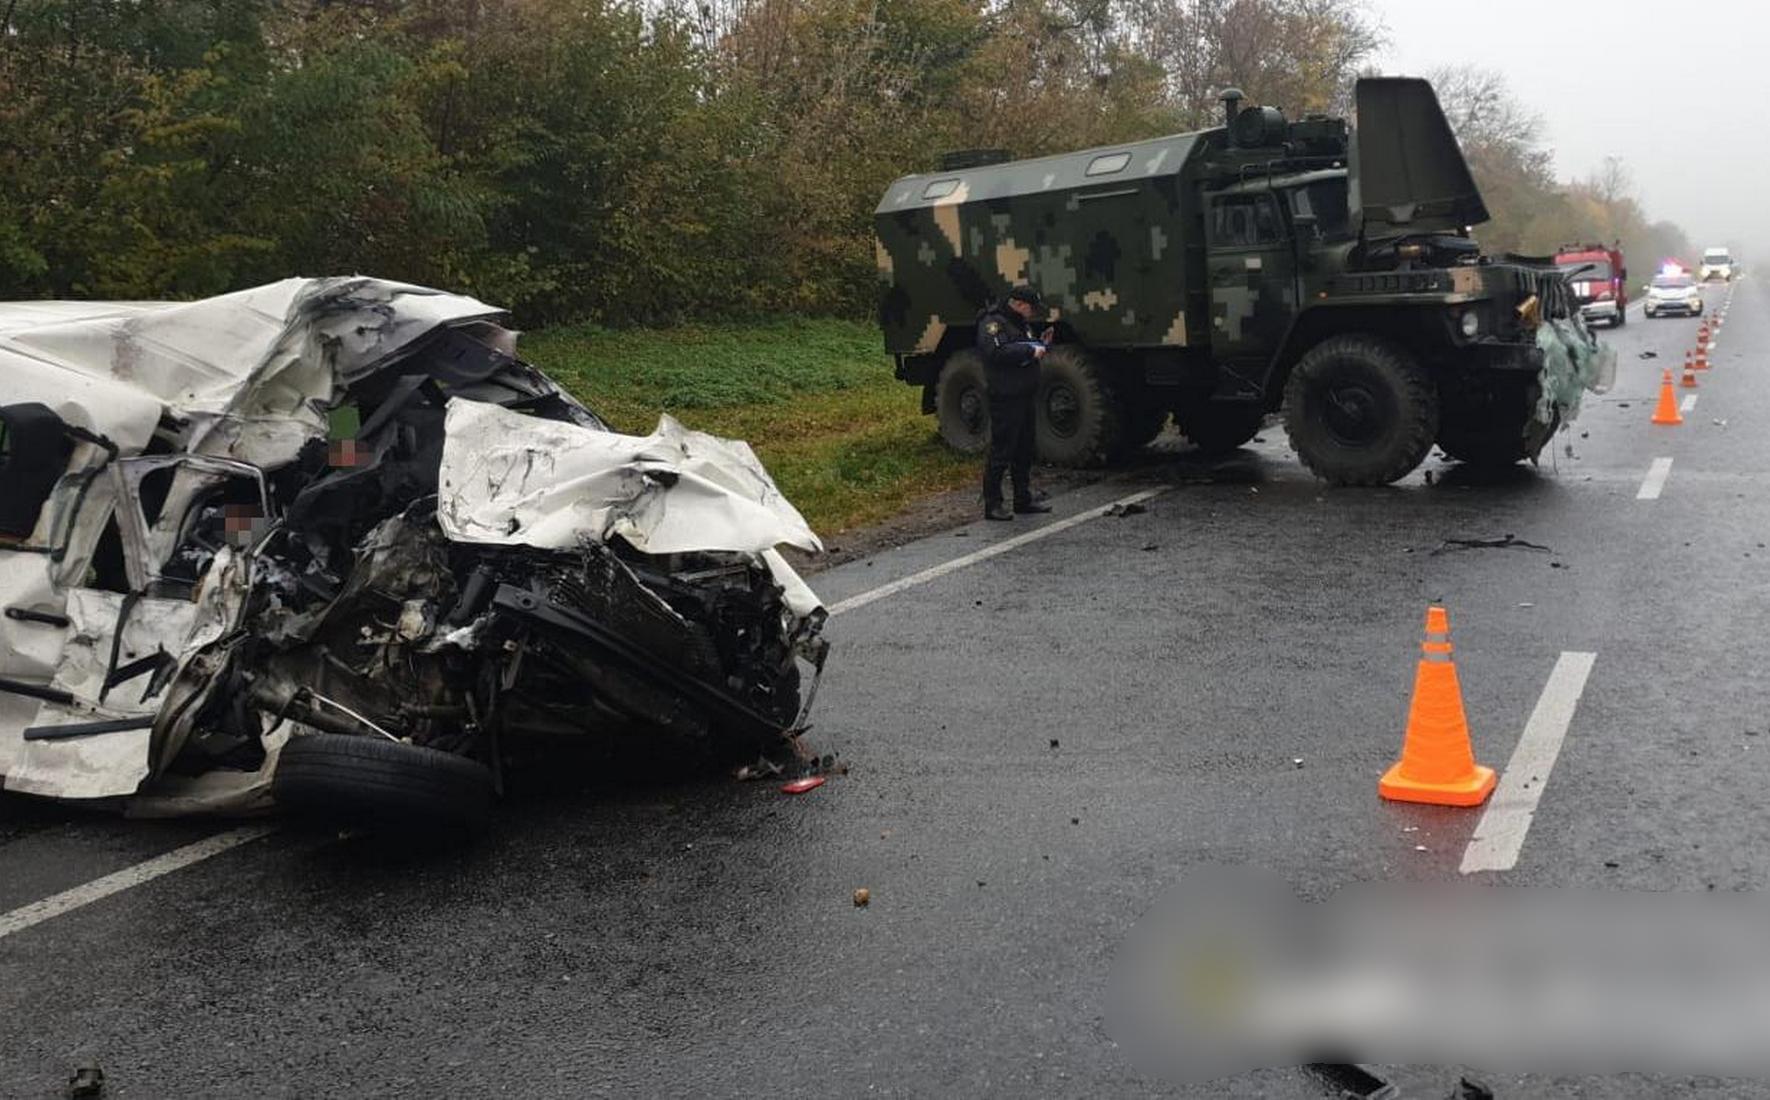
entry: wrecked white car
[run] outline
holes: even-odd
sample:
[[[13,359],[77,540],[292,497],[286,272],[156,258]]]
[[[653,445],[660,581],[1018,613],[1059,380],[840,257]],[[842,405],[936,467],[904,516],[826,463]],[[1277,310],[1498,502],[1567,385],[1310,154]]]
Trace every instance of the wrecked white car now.
[[[687,430],[666,416],[648,437],[621,436],[519,357],[499,310],[465,297],[367,278],[298,279],[195,303],[35,303],[0,305],[0,768],[5,790],[69,800],[113,800],[135,815],[313,809],[359,818],[474,823],[490,809],[511,746],[557,738],[655,738],[721,759],[753,758],[801,729],[826,653],[823,607],[777,551],[783,544],[815,552],[821,544],[746,445]]]

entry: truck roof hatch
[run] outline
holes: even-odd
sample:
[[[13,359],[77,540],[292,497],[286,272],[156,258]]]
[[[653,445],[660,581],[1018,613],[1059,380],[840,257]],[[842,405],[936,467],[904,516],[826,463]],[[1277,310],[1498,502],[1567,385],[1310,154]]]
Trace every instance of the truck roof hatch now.
[[[1453,232],[1488,221],[1490,216],[1452,130],[1429,82],[1418,78],[1381,77],[1359,79],[1355,92],[1355,131],[1351,158],[1352,206],[1362,214],[1366,234],[1386,235],[1387,229],[1411,233]]]

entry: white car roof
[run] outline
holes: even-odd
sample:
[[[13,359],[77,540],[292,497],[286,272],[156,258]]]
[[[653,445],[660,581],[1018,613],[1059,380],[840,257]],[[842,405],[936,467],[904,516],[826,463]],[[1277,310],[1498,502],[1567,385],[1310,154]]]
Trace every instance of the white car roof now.
[[[162,415],[232,423],[201,450],[274,466],[324,423],[315,401],[330,398],[334,377],[351,378],[382,362],[442,325],[500,316],[502,311],[471,298],[378,279],[349,277],[320,279],[294,278],[231,294],[189,302],[98,302],[48,301],[0,303],[0,372],[7,402],[41,402],[56,411],[66,422],[110,437],[126,456],[144,448]]]

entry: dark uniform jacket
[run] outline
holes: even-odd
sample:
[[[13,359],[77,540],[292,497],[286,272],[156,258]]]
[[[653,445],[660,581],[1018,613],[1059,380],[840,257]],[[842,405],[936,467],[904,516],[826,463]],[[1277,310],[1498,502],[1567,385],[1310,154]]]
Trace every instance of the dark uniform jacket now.
[[[1032,345],[1039,339],[1030,324],[1005,305],[998,305],[980,315],[977,325],[977,349],[985,364],[987,385],[992,396],[1023,396],[1036,391],[1039,372]]]

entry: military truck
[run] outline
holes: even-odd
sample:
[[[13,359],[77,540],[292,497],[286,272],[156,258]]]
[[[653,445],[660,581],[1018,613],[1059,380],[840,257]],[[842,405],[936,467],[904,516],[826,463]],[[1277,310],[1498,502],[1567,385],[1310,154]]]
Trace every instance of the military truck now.
[[[989,437],[984,370],[972,344],[978,311],[1017,283],[1035,286],[1051,306],[1059,340],[1042,362],[1037,424],[1038,452],[1049,463],[1084,465],[1110,459],[1151,441],[1169,419],[1205,453],[1228,452],[1253,439],[1267,414],[1283,407],[1290,443],[1310,470],[1333,483],[1376,486],[1414,471],[1435,443],[1454,458],[1491,466],[1534,457],[1578,401],[1546,400],[1538,326],[1577,313],[1567,284],[1549,261],[1485,256],[1469,233],[1489,215],[1430,83],[1414,78],[1362,79],[1355,88],[1356,123],[1318,115],[1291,122],[1275,107],[1244,107],[1240,91],[1223,92],[1224,124],[1218,128],[1031,160],[975,154],[891,183],[875,213],[881,324],[898,379],[922,388],[923,411],[937,416],[943,438],[962,451],[981,451]]]

